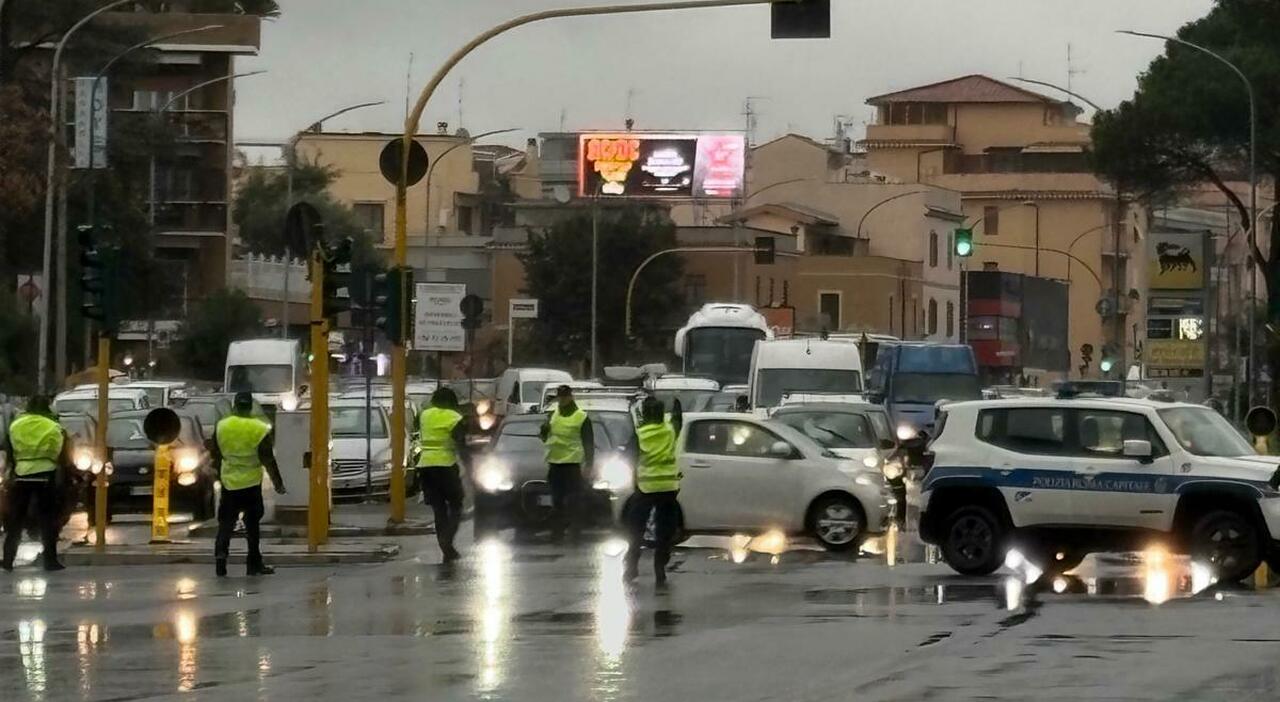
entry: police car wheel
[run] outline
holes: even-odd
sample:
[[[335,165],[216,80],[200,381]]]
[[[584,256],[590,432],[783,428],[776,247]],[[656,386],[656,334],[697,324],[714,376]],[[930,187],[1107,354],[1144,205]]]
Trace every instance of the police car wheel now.
[[[1258,530],[1252,521],[1245,516],[1230,510],[1217,510],[1209,512],[1197,519],[1191,531],[1191,560],[1209,564],[1222,582],[1236,582],[1252,574],[1258,567],[1262,560]]]
[[[1002,547],[1004,539],[1003,526],[997,517],[985,507],[971,505],[958,508],[946,518],[942,532],[943,539],[941,544],[943,558],[952,569],[964,575],[988,575],[994,572],[1003,561]]]

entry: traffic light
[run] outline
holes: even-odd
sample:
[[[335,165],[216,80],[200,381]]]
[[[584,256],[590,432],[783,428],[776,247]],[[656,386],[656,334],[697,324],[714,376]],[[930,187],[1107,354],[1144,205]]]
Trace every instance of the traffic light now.
[[[772,265],[775,261],[776,246],[774,237],[763,236],[755,238],[754,247],[754,260],[757,265]]]
[[[954,231],[954,252],[957,257],[968,257],[972,255],[973,249],[973,229],[959,228]]]
[[[1099,368],[1102,373],[1110,373],[1116,365],[1117,355],[1115,347],[1111,343],[1103,346],[1102,356],[1099,362]]]
[[[373,285],[373,304],[375,324],[395,345],[403,345],[409,336],[408,303],[408,293],[412,286],[413,274],[411,268],[395,267],[375,275]]]
[[[118,248],[111,246],[100,246],[95,242],[94,227],[81,224],[77,229],[77,237],[80,248],[80,262],[82,270],[80,284],[82,295],[82,314],[87,318],[97,321],[104,333],[109,334],[116,332],[119,320],[118,299],[118,279],[120,260]]]
[[[771,38],[776,39],[811,38],[831,38],[831,0],[792,0],[775,2],[771,6]]]
[[[350,290],[352,282],[352,274],[350,270],[352,239],[346,238],[327,250],[324,259],[323,286],[323,316],[335,324],[338,315],[351,309],[352,305]]]
[[[462,326],[464,330],[473,331],[479,328],[482,323],[482,317],[484,309],[484,299],[477,295],[470,294],[461,299],[460,310],[463,315]]]

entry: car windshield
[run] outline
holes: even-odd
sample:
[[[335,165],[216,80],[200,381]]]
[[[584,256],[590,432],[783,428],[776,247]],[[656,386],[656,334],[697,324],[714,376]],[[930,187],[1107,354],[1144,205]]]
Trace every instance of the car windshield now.
[[[96,398],[75,398],[54,401],[54,411],[59,414],[87,414],[91,416],[96,416],[98,403]],[[134,409],[136,406],[134,400],[123,398],[108,398],[108,408],[110,413]]]
[[[218,406],[212,403],[193,403],[189,402],[183,406],[182,411],[198,418],[202,425],[207,427],[216,424],[220,417],[220,412]]]
[[[853,370],[809,369],[761,369],[758,374],[755,401],[756,406],[771,407],[778,405],[785,393],[857,394],[861,392],[861,381],[860,372]]]
[[[366,415],[364,406],[349,406],[331,408],[331,434],[335,437],[366,437]],[[385,438],[387,434],[386,424],[382,409],[375,404],[370,410],[368,414],[370,425],[368,434],[374,438]]]
[[[59,422],[64,429],[75,438],[82,440],[88,439],[90,435],[89,422],[86,418],[78,417],[63,417],[59,419]]]
[[[867,417],[859,413],[831,411],[814,411],[810,412],[789,412],[776,414],[774,419],[799,431],[827,449],[870,449],[879,447],[877,437]]]
[[[658,399],[670,410],[673,399],[679,399],[683,411],[702,411],[718,391],[703,389],[662,389],[653,391],[653,395]]]
[[[112,419],[108,425],[106,441],[108,447],[116,449],[135,450],[151,449],[151,444],[144,434],[143,418],[121,418],[117,417]]]
[[[1182,447],[1190,453],[1200,456],[1223,457],[1235,457],[1253,455],[1257,453],[1223,416],[1208,408],[1179,407],[1157,410],[1159,414]]]
[[[977,376],[969,374],[946,374],[900,373],[893,376],[892,401],[896,403],[908,403],[933,404],[941,400],[960,401],[981,399],[981,390]]]
[[[526,405],[531,404],[541,404],[543,397],[543,391],[549,381],[537,381],[531,380],[521,383],[521,403]]]
[[[165,390],[161,387],[147,387],[141,388],[146,395],[148,400],[149,406],[154,407],[160,407],[165,406],[164,398]]]
[[[293,386],[293,367],[287,364],[276,365],[244,365],[230,366],[228,370],[227,391],[232,392],[279,393],[290,391]]]
[[[541,421],[518,421],[503,423],[493,447],[495,451],[507,453],[523,453],[541,451],[543,446],[540,436]]]

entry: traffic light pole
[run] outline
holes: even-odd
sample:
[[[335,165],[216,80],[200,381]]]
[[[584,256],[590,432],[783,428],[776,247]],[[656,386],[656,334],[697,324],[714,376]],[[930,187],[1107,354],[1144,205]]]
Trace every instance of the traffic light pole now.
[[[97,428],[95,434],[95,456],[101,467],[94,479],[95,497],[94,501],[95,551],[101,553],[105,551],[106,541],[108,486],[108,460],[106,439],[109,422],[109,376],[111,345],[110,333],[104,329],[99,331],[96,374],[97,390]]]
[[[311,388],[310,447],[308,521],[308,548],[312,553],[328,541],[329,511],[329,393],[328,342],[329,324],[324,313],[324,283],[325,265],[323,248],[318,245],[313,248],[310,258],[310,271],[312,284],[310,334],[312,363],[310,378]]]

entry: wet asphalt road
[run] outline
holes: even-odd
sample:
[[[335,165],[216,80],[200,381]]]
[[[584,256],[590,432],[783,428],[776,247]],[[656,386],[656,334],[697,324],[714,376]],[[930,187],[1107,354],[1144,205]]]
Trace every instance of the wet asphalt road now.
[[[896,540],[894,566],[883,553],[835,558],[805,545],[762,539],[748,546],[745,539],[699,538],[678,553],[670,588],[655,590],[646,559],[638,585],[621,583],[621,542],[603,535],[581,545],[512,542],[510,533],[476,544],[464,524],[466,559],[454,568],[439,566],[433,538],[404,539],[405,558],[385,565],[284,569],[269,579],[217,578],[204,566],[78,569],[51,575],[29,568],[0,576],[0,700],[262,699],[585,700],[1113,700],[1274,700],[1280,692],[1280,591],[1217,590],[1184,561],[1158,555],[1086,559],[1075,578],[1039,579],[1025,566],[985,579],[959,579],[906,533]]]

